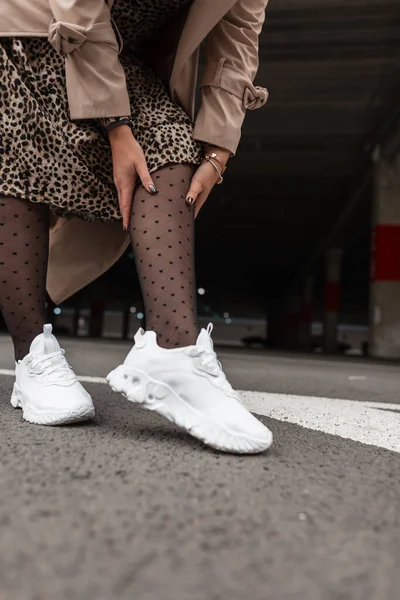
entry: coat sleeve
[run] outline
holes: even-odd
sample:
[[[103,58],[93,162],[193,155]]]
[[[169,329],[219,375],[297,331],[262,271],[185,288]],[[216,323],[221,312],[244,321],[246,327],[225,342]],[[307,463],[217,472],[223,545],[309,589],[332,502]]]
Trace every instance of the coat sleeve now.
[[[224,148],[235,154],[241,135],[241,129],[247,108],[252,110],[262,106],[267,101],[268,93],[265,88],[255,87],[253,83],[259,64],[259,37],[265,17],[265,10],[269,0],[238,0],[233,7],[209,34],[205,45],[207,64],[201,83],[202,101],[195,125],[194,139]]]
[[[50,0],[51,9],[54,17],[49,28],[49,41],[53,46],[65,59],[66,85],[71,119],[79,119],[130,115],[130,105],[124,72],[118,57],[122,43],[112,23],[109,4],[106,0]]]

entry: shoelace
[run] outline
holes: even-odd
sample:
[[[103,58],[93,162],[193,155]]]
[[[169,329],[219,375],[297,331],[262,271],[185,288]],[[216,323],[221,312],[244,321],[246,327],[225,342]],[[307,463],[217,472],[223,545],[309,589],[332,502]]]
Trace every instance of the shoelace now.
[[[44,355],[39,358],[31,359],[30,363],[32,371],[36,374],[48,378],[53,381],[69,380],[76,379],[76,377],[72,369],[64,357],[65,351],[61,348],[60,350]],[[56,374],[55,378],[53,374]],[[49,376],[53,375],[53,377]]]
[[[200,366],[204,368],[215,376],[219,378],[219,382],[223,391],[229,394],[239,398],[238,394],[234,391],[231,385],[227,379],[223,371],[222,366],[220,362],[217,358],[215,351],[208,349],[204,348],[194,347],[189,352],[190,356],[195,357],[201,357]]]

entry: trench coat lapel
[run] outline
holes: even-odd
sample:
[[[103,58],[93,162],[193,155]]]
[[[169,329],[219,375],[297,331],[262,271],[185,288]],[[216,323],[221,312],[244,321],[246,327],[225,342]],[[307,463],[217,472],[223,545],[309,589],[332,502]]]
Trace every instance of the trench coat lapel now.
[[[197,49],[206,36],[238,0],[194,0],[190,10],[178,44],[175,61],[170,81],[171,87],[173,89],[185,64],[188,59]]]

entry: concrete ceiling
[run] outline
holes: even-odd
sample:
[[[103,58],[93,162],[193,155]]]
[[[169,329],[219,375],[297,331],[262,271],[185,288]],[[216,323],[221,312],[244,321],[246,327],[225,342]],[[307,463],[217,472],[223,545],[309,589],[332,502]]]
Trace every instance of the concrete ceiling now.
[[[267,107],[248,113],[238,156],[232,159],[225,186],[217,189],[198,221],[199,268],[203,279],[232,281],[232,275],[237,272],[260,290],[260,281],[273,282],[291,278],[311,256],[315,247],[329,232],[369,165],[371,148],[387,128],[400,104],[400,0],[271,0],[260,44],[260,68],[256,82],[269,88],[270,98]],[[355,216],[355,238],[368,228],[369,218],[367,202]]]
[[[244,129],[245,147],[255,140],[261,147],[259,159],[251,162],[256,173],[276,175],[345,176],[353,173],[365,147],[398,101],[400,92],[400,4],[398,0],[313,0],[271,0],[260,45],[261,62],[258,79],[268,86],[270,93],[269,106],[261,112],[250,114]]]
[[[367,300],[371,199],[371,149],[391,127],[400,108],[400,0],[270,0],[265,26],[260,41],[260,68],[256,83],[269,87],[270,97],[268,104],[260,110],[248,112],[238,156],[231,160],[223,187],[218,185],[197,220],[197,262],[198,282],[213,294],[245,299],[249,306],[265,305],[267,297],[300,281],[310,263],[321,288],[323,263],[315,252],[328,238],[345,207],[361,186],[360,200],[334,241],[345,248],[344,267],[345,295]],[[127,255],[108,275],[111,289],[126,293],[126,272],[132,266]]]

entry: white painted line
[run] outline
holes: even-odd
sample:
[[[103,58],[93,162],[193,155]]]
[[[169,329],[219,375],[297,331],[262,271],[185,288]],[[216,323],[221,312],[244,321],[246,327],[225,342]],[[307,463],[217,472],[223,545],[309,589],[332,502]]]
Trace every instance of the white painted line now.
[[[400,453],[400,404],[373,403],[338,399],[252,392],[241,392],[246,405],[251,411],[279,420],[298,424],[303,427],[326,433],[366,444],[383,448]]]
[[[84,376],[78,376],[79,381],[92,383],[107,384],[107,380],[106,379],[102,377]]]
[[[362,381],[367,379],[367,377],[365,376],[349,376],[348,379],[351,380],[358,380]]]
[[[398,404],[383,403],[373,402],[363,402],[363,405],[368,408],[374,408],[382,410],[395,410],[400,411],[400,403]]]
[[[240,392],[246,406],[254,413],[297,424],[303,427],[389,450],[400,453],[400,404],[394,404],[374,402],[355,401],[343,399],[292,395],[246,391]],[[107,384],[106,379],[102,377],[78,376],[79,381],[92,383]],[[0,369],[0,375],[15,376],[14,370]]]
[[[84,376],[78,376],[79,381],[85,382],[92,383],[106,384],[107,383],[106,379],[102,377]],[[0,377],[1,375],[10,376],[15,376],[15,371],[13,370],[4,369],[0,369]]]

